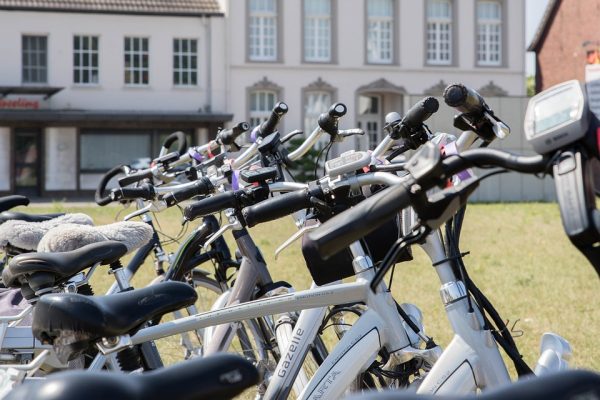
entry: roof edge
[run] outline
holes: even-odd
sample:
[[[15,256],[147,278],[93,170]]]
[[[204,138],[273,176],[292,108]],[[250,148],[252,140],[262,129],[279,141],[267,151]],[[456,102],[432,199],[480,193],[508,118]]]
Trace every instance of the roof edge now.
[[[561,3],[561,0],[550,0],[547,6],[541,21],[532,40],[530,44],[527,48],[527,51],[537,52],[543,43],[547,34],[547,32],[552,22]]]
[[[163,12],[141,11],[115,10],[97,10],[91,9],[87,10],[50,7],[30,7],[8,6],[0,6],[0,10],[9,11],[43,12],[75,13],[82,14],[101,14],[124,15],[147,16],[184,17],[225,17],[225,12],[203,12],[199,13],[191,12]]]

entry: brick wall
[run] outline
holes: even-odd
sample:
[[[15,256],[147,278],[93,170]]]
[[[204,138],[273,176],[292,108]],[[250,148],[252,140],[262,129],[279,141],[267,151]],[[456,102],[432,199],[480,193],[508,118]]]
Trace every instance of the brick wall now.
[[[586,41],[600,41],[600,0],[562,0],[547,33],[546,37],[537,55],[537,72],[536,89],[540,91],[564,81],[574,79],[585,80],[586,49],[581,45]]]

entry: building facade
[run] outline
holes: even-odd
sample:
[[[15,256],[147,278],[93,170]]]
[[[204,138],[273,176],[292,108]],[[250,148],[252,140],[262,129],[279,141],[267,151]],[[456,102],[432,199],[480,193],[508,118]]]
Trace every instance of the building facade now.
[[[550,0],[534,37],[527,50],[536,52],[536,93],[544,90],[556,84],[573,79],[585,81],[585,65],[600,63],[600,27],[597,22],[597,17],[600,12],[600,0]]]
[[[165,0],[149,2],[133,0],[69,2],[0,1],[0,52],[2,59],[0,66],[0,193],[13,193],[60,198],[85,195],[95,189],[102,174],[114,165],[156,156],[164,136],[176,130],[183,130],[194,140],[205,140],[232,117],[226,113],[225,94],[224,53],[220,50],[225,29],[224,16],[216,1],[202,0],[175,3]]]
[[[367,131],[365,137],[345,143],[348,148],[373,148],[380,139],[385,114],[392,111],[403,113],[410,105],[411,95],[440,95],[447,84],[461,81],[488,96],[525,96],[524,2],[517,0],[482,1],[474,0],[231,0],[222,2],[227,15],[228,83],[227,107],[237,120],[246,120],[255,123],[268,116],[268,111],[277,100],[284,100],[291,109],[282,124],[285,131],[300,128],[310,132],[315,127],[316,119],[332,102],[343,101],[350,110],[342,122],[343,127],[361,127]],[[435,128],[448,130],[448,125]]]

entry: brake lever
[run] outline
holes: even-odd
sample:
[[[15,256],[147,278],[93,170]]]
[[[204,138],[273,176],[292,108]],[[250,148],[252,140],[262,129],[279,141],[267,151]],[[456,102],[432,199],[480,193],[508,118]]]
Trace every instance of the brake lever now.
[[[148,212],[160,212],[164,210],[168,207],[165,201],[161,200],[156,200],[151,202],[143,208],[139,209],[128,215],[124,217],[124,221],[127,221],[133,218],[144,214]]]
[[[226,231],[231,230],[237,230],[242,229],[242,225],[241,224],[237,218],[235,218],[234,222],[229,223],[222,226],[219,230],[209,237],[206,241],[202,246],[202,248],[206,249],[214,242],[223,235]]]
[[[287,134],[281,139],[280,138],[280,143],[283,144],[290,140],[294,137],[298,135],[302,135],[304,132],[301,130],[295,130]]]
[[[279,254],[288,247],[294,242],[301,237],[306,233],[319,227],[321,225],[319,224],[314,224],[316,225],[305,226],[296,232],[291,236],[282,244],[276,249],[274,258],[277,260]]]
[[[340,130],[338,131],[338,135],[345,138],[346,137],[357,135],[359,136],[363,136],[365,133],[366,132],[362,129],[358,128],[352,128],[354,129]]]
[[[502,121],[498,118],[486,112],[485,115],[488,120],[493,124],[492,128],[494,133],[497,138],[501,139],[505,139],[510,133],[510,127],[508,126]]]

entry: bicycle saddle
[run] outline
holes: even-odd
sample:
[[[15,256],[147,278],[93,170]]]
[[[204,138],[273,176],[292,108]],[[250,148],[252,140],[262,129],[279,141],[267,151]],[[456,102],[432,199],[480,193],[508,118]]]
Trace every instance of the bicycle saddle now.
[[[159,400],[168,399],[175,400],[226,399],[235,397],[245,389],[259,382],[259,373],[252,363],[236,355],[224,353],[202,358],[196,358],[168,367],[142,374],[126,374],[103,372],[72,371],[55,374],[44,380],[30,381],[12,391],[5,400],[79,400],[83,398],[87,400]]]
[[[197,299],[197,294],[193,287],[183,282],[168,281],[144,288],[105,296],[86,296],[78,294],[65,293],[49,294],[40,298],[35,307],[33,315],[32,329],[35,336],[44,343],[54,344],[57,354],[61,360],[70,360],[89,347],[90,344],[104,337],[113,337],[126,334],[133,334],[145,323],[168,313],[193,304]]]
[[[0,212],[3,212],[15,207],[20,206],[24,206],[29,205],[30,201],[27,197],[18,195],[11,195],[9,196],[0,197]]]
[[[38,252],[62,252],[74,250],[88,244],[106,241],[117,241],[123,243],[129,251],[136,249],[147,243],[151,239],[154,232],[151,226],[143,222],[124,221],[105,225],[93,226],[73,224],[63,224],[55,227],[48,231],[39,242],[37,249]]]
[[[61,216],[38,222],[30,222],[23,220],[11,220],[0,224],[0,247],[5,247],[9,245],[16,248],[31,251],[35,251],[43,236],[51,229],[60,225],[69,223],[83,225],[92,225],[94,221],[88,216],[81,213],[74,213]]]
[[[58,213],[36,214],[29,214],[21,212],[9,211],[4,212],[0,213],[0,224],[1,224],[10,220],[18,220],[28,222],[41,222],[45,221],[65,215],[64,213]]]
[[[34,292],[44,288],[53,287],[65,281],[85,269],[99,262],[103,264],[109,264],[118,260],[127,252],[127,248],[122,243],[112,241],[92,244],[70,252],[54,253],[28,253],[15,256],[2,271],[2,279],[5,286],[10,287],[20,287],[24,284],[28,284]]]
[[[419,395],[412,393],[392,392],[376,393],[353,397],[354,400],[480,400],[498,400],[513,399],[544,400],[551,399],[555,400],[596,399],[600,398],[600,375],[589,371],[579,370],[569,370],[523,380],[497,388],[488,390],[476,395],[463,396],[441,395]]]

